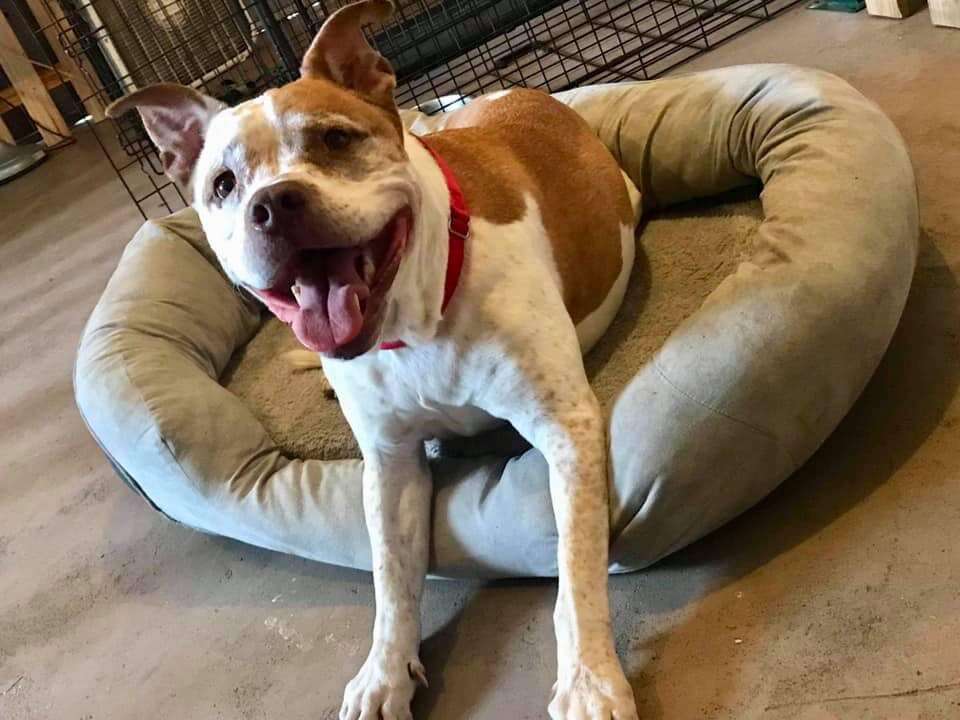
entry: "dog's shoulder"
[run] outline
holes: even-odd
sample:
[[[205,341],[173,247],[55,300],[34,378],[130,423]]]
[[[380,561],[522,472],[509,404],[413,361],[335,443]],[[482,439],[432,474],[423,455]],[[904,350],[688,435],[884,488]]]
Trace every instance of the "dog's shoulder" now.
[[[541,91],[517,89],[482,97],[456,112],[442,131],[425,136],[423,140],[449,164],[462,185],[471,213],[499,225],[523,220],[531,200],[539,210],[562,285],[565,304],[575,323],[598,307],[618,279],[624,260],[623,246],[624,228],[634,229],[634,210],[624,179],[615,159],[578,114]]]

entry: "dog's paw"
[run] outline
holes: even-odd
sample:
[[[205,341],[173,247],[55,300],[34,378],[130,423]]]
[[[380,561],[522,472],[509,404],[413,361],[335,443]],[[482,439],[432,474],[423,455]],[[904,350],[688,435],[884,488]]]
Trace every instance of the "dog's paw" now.
[[[551,720],[639,720],[632,690],[615,658],[594,668],[580,663],[562,674],[554,688],[553,696],[548,709]]]
[[[417,656],[409,657],[396,653],[388,653],[372,651],[355,677],[347,684],[338,720],[412,720],[410,706],[417,684],[427,685],[424,668]]]

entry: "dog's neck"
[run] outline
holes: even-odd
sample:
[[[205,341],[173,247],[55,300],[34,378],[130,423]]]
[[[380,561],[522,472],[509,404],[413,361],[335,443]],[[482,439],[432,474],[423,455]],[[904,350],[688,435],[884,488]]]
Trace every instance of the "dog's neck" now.
[[[430,153],[416,137],[405,132],[404,143],[410,162],[409,167],[419,191],[419,207],[414,208],[413,229],[391,291],[381,336],[382,341],[402,341],[409,345],[421,344],[432,339],[437,333],[442,314],[441,309],[449,251],[450,194],[443,174]]]

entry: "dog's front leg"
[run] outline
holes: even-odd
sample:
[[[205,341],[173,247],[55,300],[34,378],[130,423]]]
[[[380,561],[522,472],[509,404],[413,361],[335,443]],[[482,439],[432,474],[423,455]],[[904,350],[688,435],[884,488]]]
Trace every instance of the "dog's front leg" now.
[[[548,714],[555,720],[636,720],[637,714],[632,690],[622,670],[614,646],[608,603],[608,562],[609,522],[605,425],[601,409],[587,381],[572,327],[565,335],[561,327],[552,335],[542,335],[553,342],[539,347],[535,341],[513,342],[503,354],[508,355],[512,348],[521,348],[514,365],[503,363],[498,370],[487,408],[490,413],[507,420],[545,456],[549,470],[549,485],[558,532],[558,593],[554,616],[557,645],[558,676]]]
[[[632,691],[624,675],[614,648],[607,593],[609,521],[604,424],[600,409],[590,389],[585,387],[581,398],[570,405],[561,400],[558,414],[542,418],[537,433],[540,437],[538,445],[548,461],[550,489],[558,531],[558,593],[554,616],[558,656],[558,677],[549,711],[553,720],[635,720],[637,715]]]
[[[363,504],[371,544],[376,606],[372,645],[369,655],[357,675],[347,684],[340,716],[341,720],[407,720],[411,718],[410,703],[418,682],[426,686],[424,669],[418,657],[420,637],[420,599],[427,566],[430,517],[431,480],[422,443],[414,443],[402,449],[364,451]]]

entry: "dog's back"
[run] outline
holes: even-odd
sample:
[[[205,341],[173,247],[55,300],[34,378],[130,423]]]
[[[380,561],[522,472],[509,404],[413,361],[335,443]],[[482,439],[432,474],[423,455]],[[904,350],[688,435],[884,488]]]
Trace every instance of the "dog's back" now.
[[[453,114],[444,130],[424,137],[425,142],[445,159],[461,183],[471,214],[496,224],[507,224],[523,218],[529,198],[536,202],[550,246],[567,311],[578,328],[584,348],[591,347],[610,323],[621,301],[634,257],[634,233],[639,211],[639,194],[624,176],[611,154],[576,113],[542,92],[518,89],[480,99]]]

